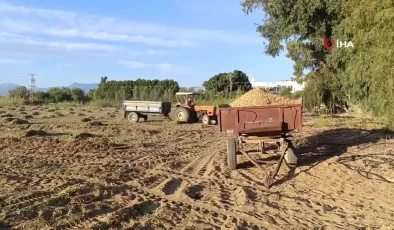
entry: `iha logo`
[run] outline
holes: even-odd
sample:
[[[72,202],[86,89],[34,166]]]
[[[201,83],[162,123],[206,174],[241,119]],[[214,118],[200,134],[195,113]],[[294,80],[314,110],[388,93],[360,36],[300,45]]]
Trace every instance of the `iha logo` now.
[[[347,48],[351,47],[354,48],[352,41],[341,41],[337,40],[337,41],[332,38],[326,38],[323,43],[323,47],[324,45],[325,49],[330,50],[334,49],[336,47],[343,48]]]

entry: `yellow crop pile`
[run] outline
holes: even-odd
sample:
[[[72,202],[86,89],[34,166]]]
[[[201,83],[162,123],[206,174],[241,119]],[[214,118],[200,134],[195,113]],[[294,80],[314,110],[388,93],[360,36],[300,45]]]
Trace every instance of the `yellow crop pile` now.
[[[253,89],[231,103],[230,104],[231,107],[250,107],[255,106],[276,105],[284,105],[301,104],[301,100],[295,100],[280,96],[281,95],[273,94],[268,92],[263,89]]]

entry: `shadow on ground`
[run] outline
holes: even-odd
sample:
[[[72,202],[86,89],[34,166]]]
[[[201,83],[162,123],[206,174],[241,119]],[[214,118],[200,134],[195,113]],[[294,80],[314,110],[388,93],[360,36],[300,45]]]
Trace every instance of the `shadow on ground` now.
[[[0,230],[11,230],[12,228],[12,226],[3,222],[0,221]]]
[[[360,129],[338,128],[340,129],[327,130],[315,135],[306,138],[305,142],[301,145],[297,146],[298,166],[309,166],[308,168],[297,173],[292,168],[289,172],[288,176],[275,181],[274,185],[279,185],[295,177],[301,173],[307,172],[321,163],[333,157],[338,157],[337,162],[341,164],[346,161],[354,161],[357,157],[365,158],[372,155],[377,156],[380,154],[354,155],[346,157],[340,157],[344,153],[348,152],[348,148],[358,146],[357,151],[360,151],[373,145],[377,144],[378,141],[385,139],[394,138],[394,133],[384,129],[368,130]],[[375,162],[369,162],[373,164],[382,163],[377,158],[376,160],[368,159],[370,161],[377,161]],[[389,162],[386,158],[385,163]],[[394,161],[390,163],[394,165]],[[387,153],[382,155],[388,155]]]
[[[380,140],[385,139],[394,138],[394,133],[383,129],[372,130],[341,128],[335,129],[323,131],[319,134],[307,137],[303,141],[303,143],[297,146],[298,166],[309,166],[308,168],[297,173],[295,173],[295,169],[290,169],[287,176],[276,179],[273,185],[279,185],[288,181],[299,175],[301,173],[307,172],[321,163],[333,157],[337,157],[347,152],[349,147],[359,146],[359,150],[361,150],[375,144]],[[373,165],[381,164],[384,162],[394,166],[394,159],[390,160],[386,159],[391,154],[381,154],[373,153],[374,159],[368,159],[369,163]],[[350,157],[338,158],[337,163],[345,164],[345,162],[353,161],[357,158],[365,158],[371,155],[353,155]],[[273,156],[255,155],[254,159],[258,160],[271,161],[278,160],[280,156]],[[237,168],[242,169],[257,167],[249,161],[237,165]],[[359,171],[360,175],[367,177],[368,172]],[[382,181],[390,182],[378,175],[374,175],[376,179],[380,177]],[[347,165],[346,165],[349,169],[356,170],[360,170]],[[281,167],[286,167],[284,162]]]

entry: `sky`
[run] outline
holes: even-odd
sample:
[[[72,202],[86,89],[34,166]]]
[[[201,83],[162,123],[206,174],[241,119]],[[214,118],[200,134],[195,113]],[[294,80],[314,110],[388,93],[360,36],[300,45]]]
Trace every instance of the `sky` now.
[[[285,56],[285,50],[279,57],[273,58],[264,54],[264,41],[256,30],[256,23],[261,23],[264,15],[262,11],[258,11],[251,15],[246,15],[242,10],[239,0],[170,0],[160,1],[118,0],[108,1],[86,0],[0,0],[0,83],[13,83],[21,85],[28,85],[30,81],[28,73],[36,73],[36,86],[41,87],[66,86],[75,82],[82,83],[98,83],[101,76],[107,76],[109,80],[134,80],[138,78],[151,79],[175,79],[182,87],[201,86],[204,81],[219,73],[240,70],[259,81],[275,81],[290,79],[293,74],[293,62]]]

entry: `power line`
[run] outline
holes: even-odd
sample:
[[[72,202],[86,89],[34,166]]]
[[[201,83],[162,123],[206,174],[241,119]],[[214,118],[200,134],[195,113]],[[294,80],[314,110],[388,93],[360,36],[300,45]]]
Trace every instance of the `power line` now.
[[[30,92],[30,98],[32,105],[34,102],[34,94],[35,84],[36,80],[35,79],[36,74],[34,73],[31,73],[27,74],[31,77]]]

